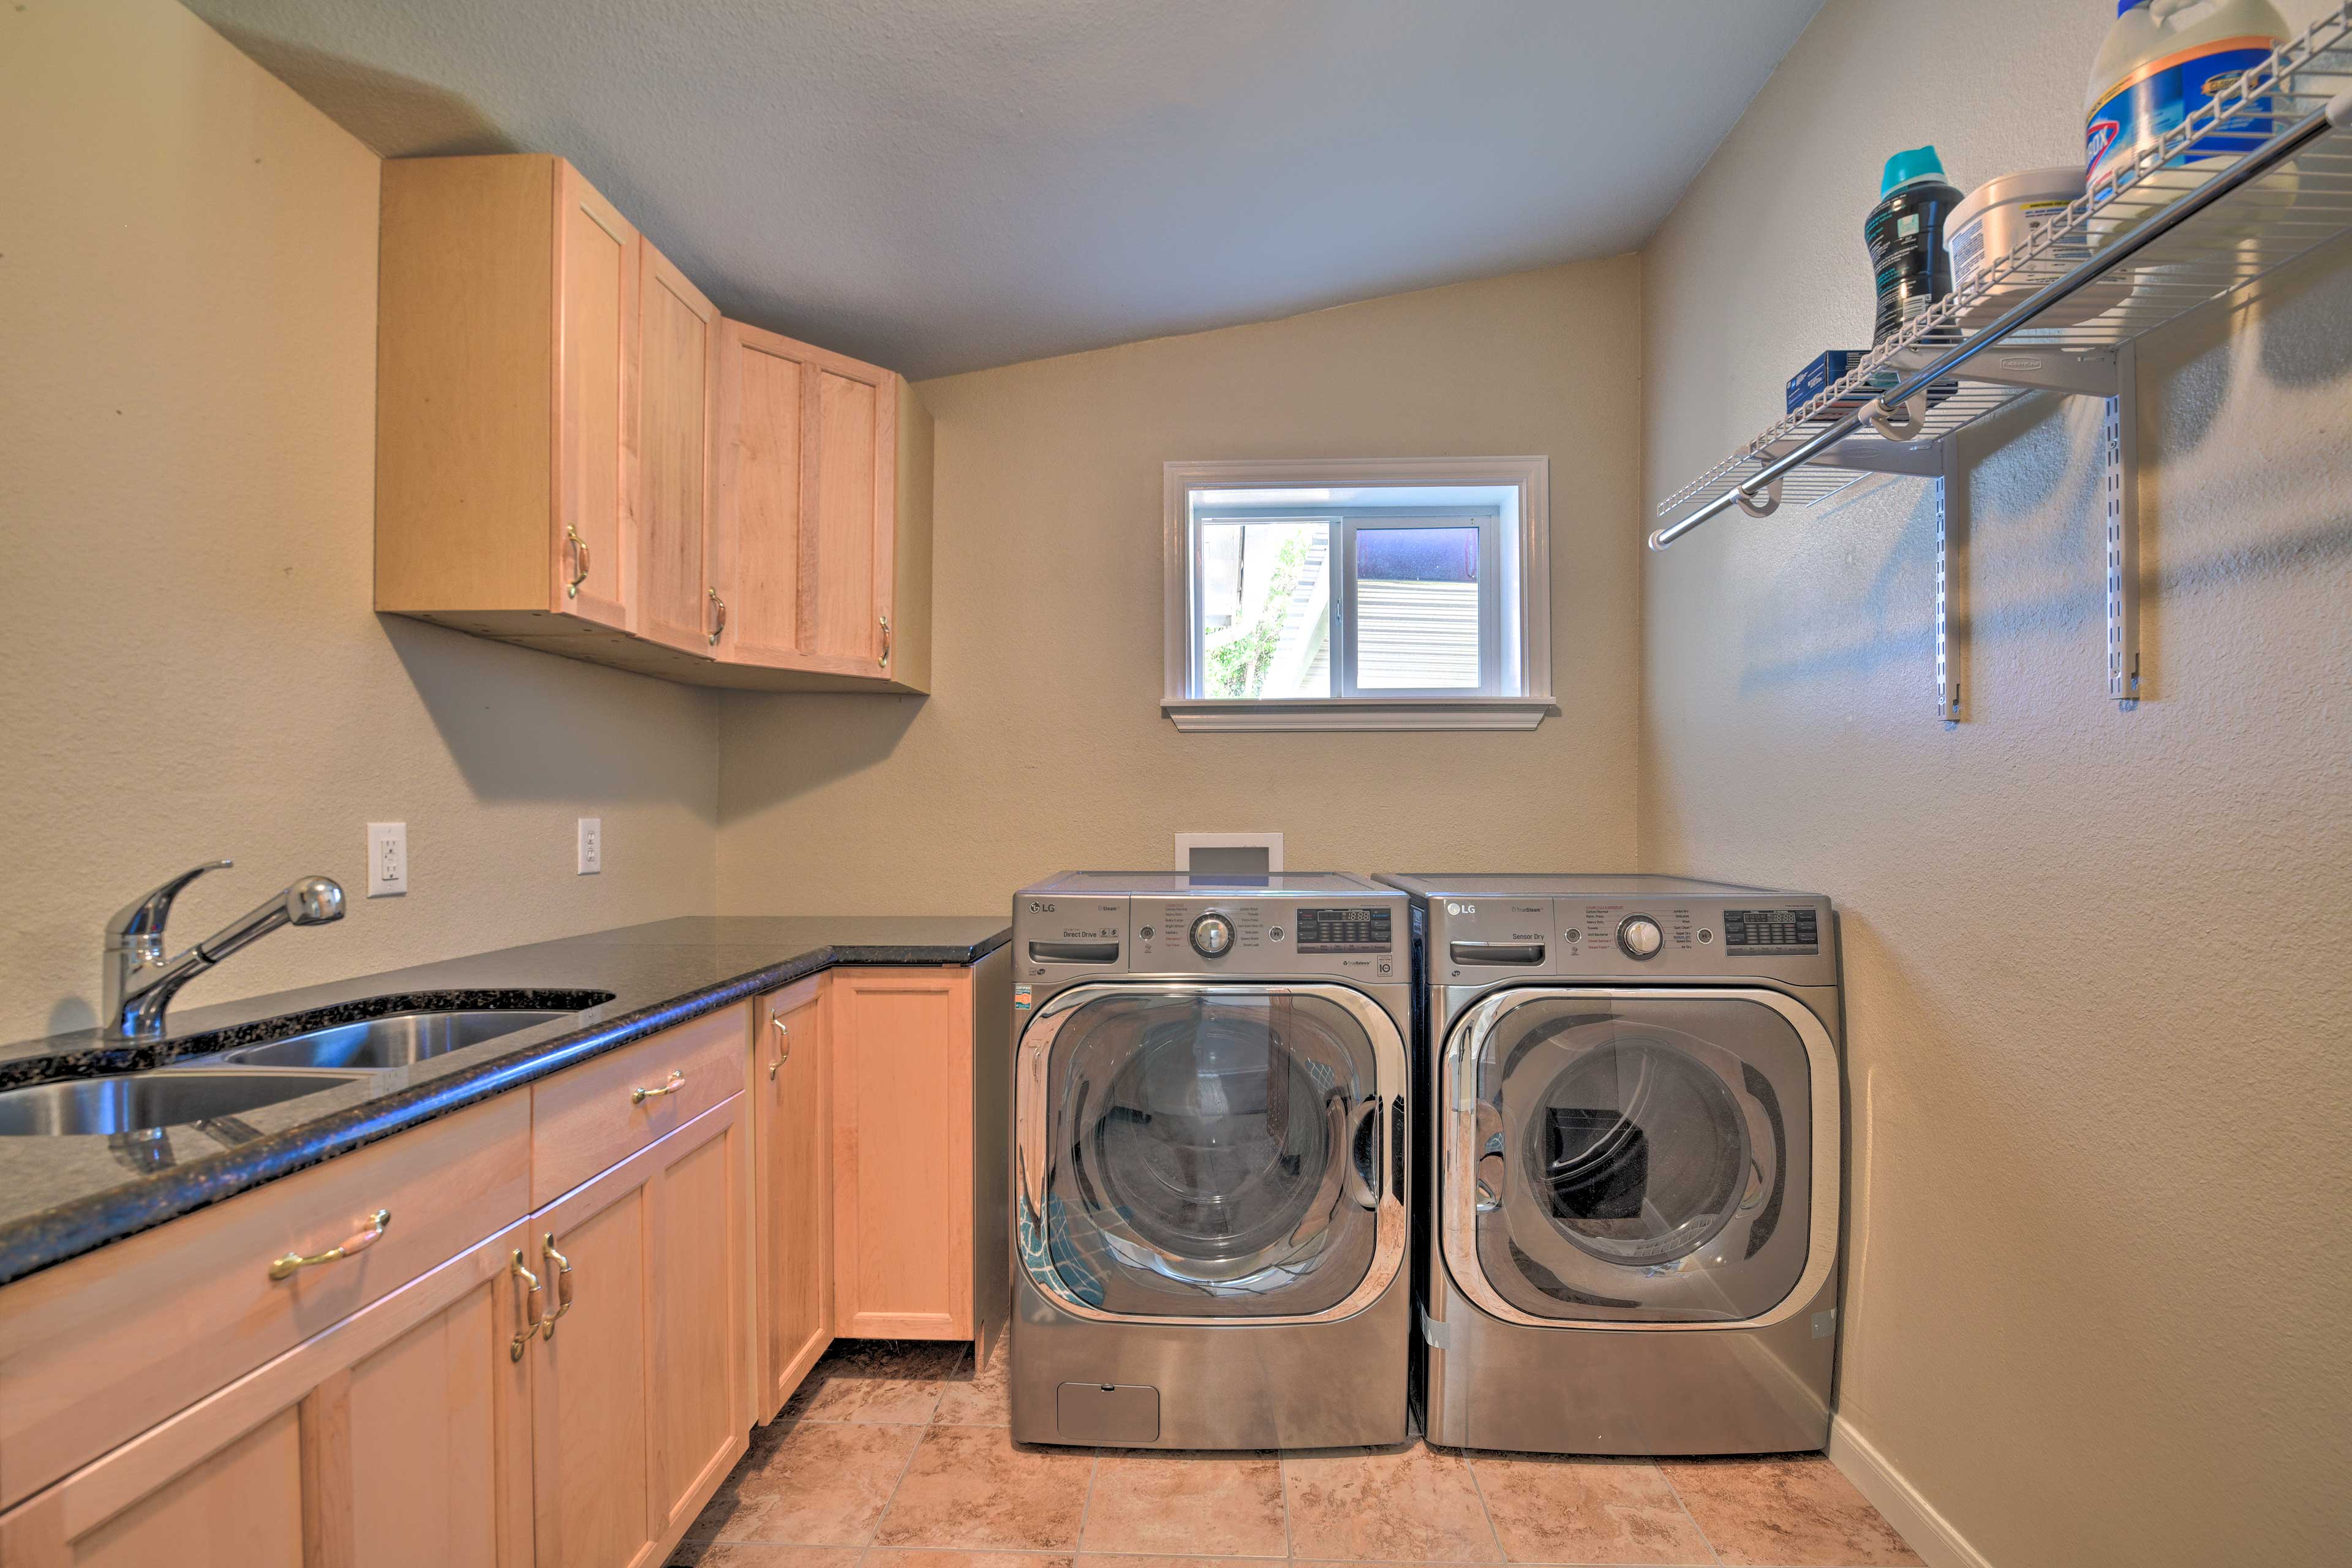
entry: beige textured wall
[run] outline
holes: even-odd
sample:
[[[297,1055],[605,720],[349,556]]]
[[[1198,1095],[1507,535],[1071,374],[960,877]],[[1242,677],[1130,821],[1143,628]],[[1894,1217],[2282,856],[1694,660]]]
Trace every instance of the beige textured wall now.
[[[936,691],[926,700],[852,697],[730,698],[724,723],[719,895],[724,910],[1003,910],[1022,883],[1063,867],[1166,867],[1177,830],[1280,829],[1289,866],[1444,869],[1530,863],[1625,867],[1633,859],[1639,272],[1626,257],[1379,300],[1328,311],[946,378],[920,388],[937,420]],[[1554,674],[1562,714],[1525,733],[1180,734],[1161,715],[1161,464],[1168,459],[1546,454],[1551,458]]]
[[[2352,1519],[2352,1377],[2343,1352],[2352,1067],[2352,251],[2340,242],[2231,311],[2211,310],[2143,344],[2140,374],[2153,700],[2123,714],[2103,700],[2097,405],[2038,399],[1971,440],[1974,616],[1967,722],[1948,731],[1932,719],[1930,487],[1892,479],[1810,511],[1715,521],[1645,571],[1644,866],[1828,891],[1843,904],[1850,1034],[1853,1212],[1840,1412],[1991,1564],[2160,1565],[2340,1561]],[[1785,376],[1821,348],[1867,342],[1870,284],[1858,229],[1886,153],[1933,139],[1958,184],[2074,156],[2086,67],[2112,12],[2027,0],[1896,5],[1832,0],[1645,253],[1647,492],[1653,503],[1769,418]]]
[[[121,903],[187,864],[235,857],[184,896],[174,934],[193,941],[306,871],[362,884],[365,821],[407,822],[413,891],[402,899],[352,901],[339,927],[278,933],[187,987],[186,1005],[710,906],[716,806],[716,708],[707,695],[373,615],[370,611],[377,158],[169,0],[37,3],[0,7],[0,621],[6,628],[0,690],[0,1039],[87,1025],[95,1016],[101,922]],[[573,820],[601,814],[609,843],[601,877],[573,875]]]

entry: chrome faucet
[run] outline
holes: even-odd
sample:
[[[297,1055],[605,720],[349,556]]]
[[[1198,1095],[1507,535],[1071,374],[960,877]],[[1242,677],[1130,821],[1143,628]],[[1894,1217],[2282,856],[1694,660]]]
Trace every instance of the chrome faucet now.
[[[107,924],[104,957],[105,1034],[114,1039],[152,1039],[164,1034],[166,1008],[179,988],[233,952],[283,925],[318,925],[341,919],[344,892],[335,881],[317,875],[301,879],[236,921],[172,958],[165,959],[164,931],[173,900],[194,879],[208,870],[229,868],[234,862],[226,859],[197,865],[121,909]]]

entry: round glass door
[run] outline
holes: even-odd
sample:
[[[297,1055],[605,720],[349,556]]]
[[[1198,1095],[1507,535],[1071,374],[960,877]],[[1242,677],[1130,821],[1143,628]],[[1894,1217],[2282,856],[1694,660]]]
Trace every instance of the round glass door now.
[[[1377,1253],[1384,1123],[1377,1053],[1361,1010],[1301,988],[1106,988],[1056,1021],[1045,1066],[1043,1197],[1046,1260],[1064,1294],[1089,1307],[1121,1315],[1203,1317],[1314,1314],[1344,1302],[1365,1279]]]
[[[1499,1012],[1456,1072],[1475,1072],[1475,1101],[1459,1115],[1456,1136],[1471,1139],[1468,1189],[1451,1199],[1470,1211],[1478,1274],[1510,1306],[1539,1317],[1735,1321],[1769,1310],[1796,1285],[1806,1258],[1811,1100],[1810,1064],[1804,1042],[1786,1018],[1767,1005],[1735,998],[1601,997],[1553,991]]]

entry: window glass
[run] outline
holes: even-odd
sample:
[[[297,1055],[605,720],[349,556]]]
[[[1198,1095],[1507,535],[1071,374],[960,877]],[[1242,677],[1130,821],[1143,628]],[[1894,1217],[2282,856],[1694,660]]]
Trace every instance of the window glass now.
[[[1330,696],[1331,692],[1329,524],[1318,521],[1272,521],[1240,522],[1204,521],[1199,529],[1199,590],[1202,695],[1213,698],[1272,699]]]
[[[1359,528],[1355,533],[1356,686],[1362,690],[1475,690],[1481,687],[1481,531],[1475,525]]]

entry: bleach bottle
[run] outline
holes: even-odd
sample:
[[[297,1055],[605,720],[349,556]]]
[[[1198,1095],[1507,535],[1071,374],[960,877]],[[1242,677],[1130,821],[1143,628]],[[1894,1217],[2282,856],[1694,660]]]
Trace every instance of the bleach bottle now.
[[[2140,153],[2238,82],[2246,71],[2266,60],[2288,37],[2287,23],[2270,0],[2117,0],[2118,16],[2095,60],[2085,99],[2087,186],[2094,195]],[[2268,119],[2243,117],[2226,132],[2208,135],[2189,146],[2168,166],[2220,170],[2261,144],[2276,128]]]

